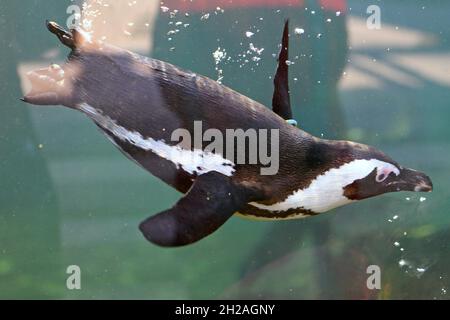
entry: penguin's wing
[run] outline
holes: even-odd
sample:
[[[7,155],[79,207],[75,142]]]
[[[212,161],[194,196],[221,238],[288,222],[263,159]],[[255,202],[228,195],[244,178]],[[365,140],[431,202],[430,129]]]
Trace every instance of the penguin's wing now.
[[[282,40],[282,44],[278,59],[278,67],[275,75],[274,82],[274,93],[273,97],[272,104],[273,111],[286,120],[292,119],[292,113],[290,99],[289,89],[288,68],[289,34],[289,20],[286,20],[283,33]]]
[[[231,217],[234,213],[240,209],[247,203],[255,200],[255,193],[249,189],[236,185],[229,177],[217,172],[209,172],[198,177],[195,181],[191,188],[183,198],[178,201],[174,207],[149,218],[140,224],[140,230],[148,241],[164,247],[173,247],[186,245],[197,241],[207,236],[215,231]]]

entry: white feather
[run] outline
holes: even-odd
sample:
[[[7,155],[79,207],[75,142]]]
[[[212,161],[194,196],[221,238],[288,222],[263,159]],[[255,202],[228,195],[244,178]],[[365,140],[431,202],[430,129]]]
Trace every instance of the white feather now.
[[[172,162],[178,167],[191,174],[196,174],[201,175],[211,171],[216,171],[227,176],[233,175],[234,171],[234,163],[217,154],[196,149],[192,150],[183,149],[179,146],[174,146],[166,144],[163,140],[155,140],[151,138],[145,138],[138,132],[129,130],[117,124],[116,121],[107,116],[103,115],[100,111],[85,103],[79,105],[79,108],[103,128],[109,131],[120,140],[128,142],[142,150],[151,151],[163,158]]]

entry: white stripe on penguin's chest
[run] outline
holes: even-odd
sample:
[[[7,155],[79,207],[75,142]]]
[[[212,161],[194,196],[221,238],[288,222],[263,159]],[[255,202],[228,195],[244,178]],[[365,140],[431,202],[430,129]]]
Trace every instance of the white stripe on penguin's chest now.
[[[283,201],[270,205],[266,205],[254,202],[249,204],[261,209],[277,212],[287,211],[293,209],[302,208],[316,213],[320,213],[328,211],[334,208],[348,204],[355,201],[344,196],[344,187],[352,183],[356,180],[364,178],[368,175],[376,168],[379,170],[388,167],[396,174],[399,173],[398,169],[392,164],[375,159],[366,160],[359,159],[345,164],[340,167],[331,169],[314,179],[307,188],[296,190]]]
[[[155,140],[151,138],[145,138],[139,133],[135,131],[130,131],[119,125],[112,119],[104,115],[96,109],[85,103],[79,105],[79,108],[89,116],[93,120],[103,128],[109,131],[118,139],[129,143],[143,150],[151,151],[161,157],[172,162],[178,167],[191,174],[196,174],[201,175],[211,171],[216,171],[227,176],[233,175],[234,171],[234,163],[217,154],[200,150],[190,150],[184,149],[179,146],[172,146],[167,144],[161,140]]]

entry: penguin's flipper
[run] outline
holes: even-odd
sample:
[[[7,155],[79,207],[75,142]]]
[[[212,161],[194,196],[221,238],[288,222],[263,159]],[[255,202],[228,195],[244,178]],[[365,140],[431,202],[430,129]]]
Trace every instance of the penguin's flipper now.
[[[278,59],[278,67],[275,75],[274,82],[275,87],[274,92],[272,103],[272,107],[274,112],[286,120],[292,119],[292,113],[291,106],[289,89],[288,68],[289,34],[289,20],[286,20],[283,33],[282,40],[282,44]]]
[[[198,177],[186,195],[181,199],[177,203],[174,207],[149,218],[140,224],[140,229],[146,239],[155,244],[165,247],[173,247],[186,245],[197,241],[207,236],[216,230],[230,218],[233,214],[255,198],[255,193],[241,186],[236,185],[229,177],[217,172],[209,172]]]

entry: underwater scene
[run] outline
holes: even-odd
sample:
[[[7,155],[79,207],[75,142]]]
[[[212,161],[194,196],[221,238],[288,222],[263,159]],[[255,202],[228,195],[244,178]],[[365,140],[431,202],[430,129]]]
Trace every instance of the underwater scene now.
[[[134,0],[1,0],[0,9],[0,299],[381,299],[448,299],[450,287],[450,2],[442,0]],[[279,146],[270,152],[277,173],[264,176],[261,166],[241,164],[201,149],[176,147],[167,142],[171,132],[182,127],[194,132],[197,119],[220,134],[230,128],[279,129]]]

